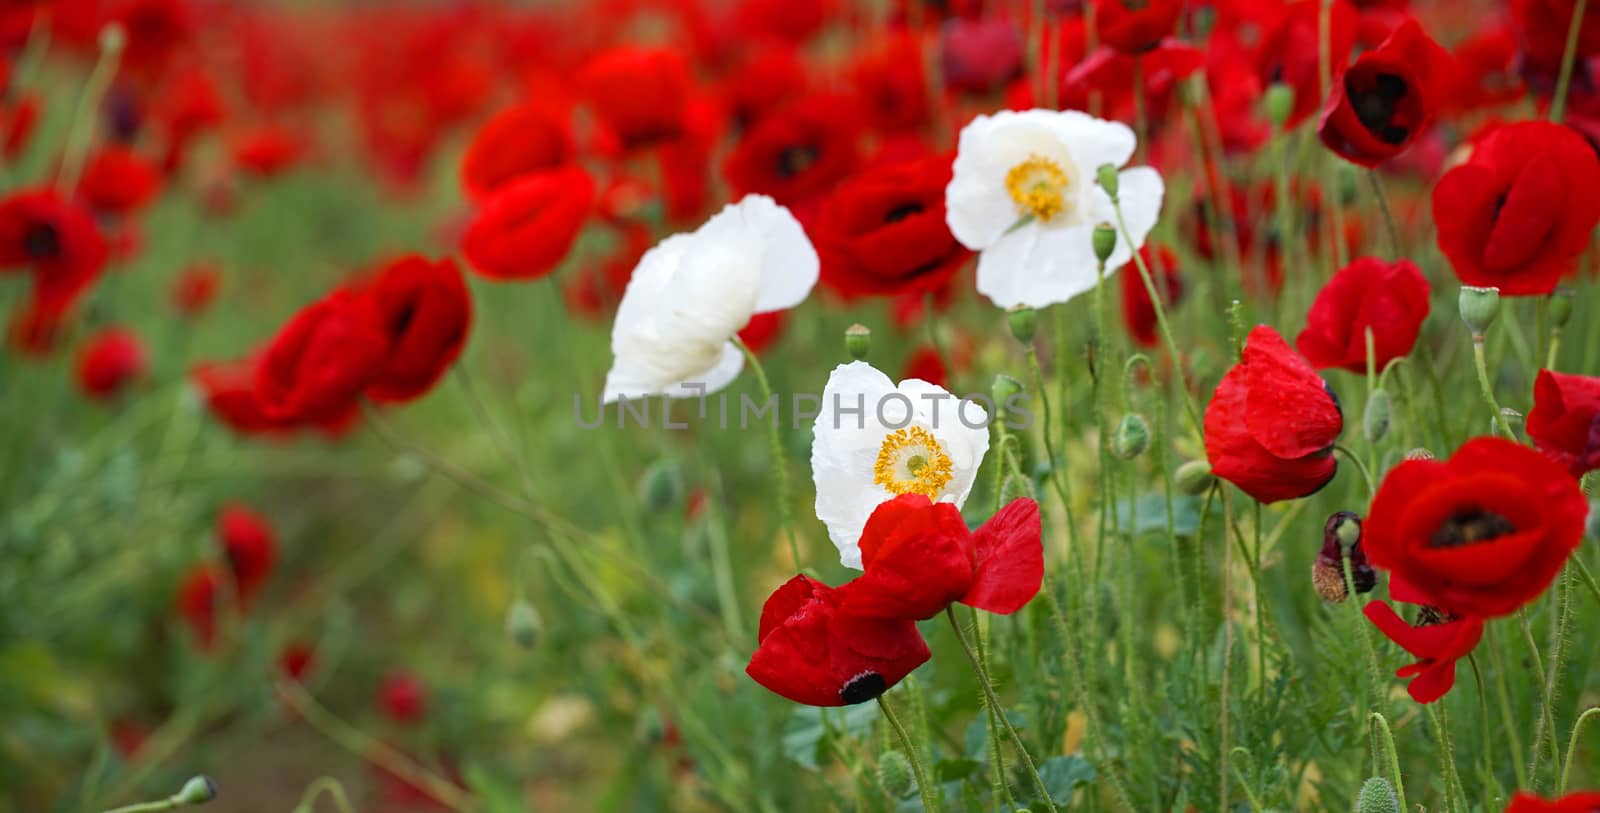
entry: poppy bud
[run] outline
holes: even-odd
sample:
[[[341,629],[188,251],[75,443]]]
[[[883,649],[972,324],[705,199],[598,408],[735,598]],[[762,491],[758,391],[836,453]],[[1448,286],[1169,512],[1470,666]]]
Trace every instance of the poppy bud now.
[[[1366,440],[1370,443],[1377,443],[1386,435],[1390,425],[1392,413],[1391,406],[1391,401],[1386,391],[1380,388],[1373,391],[1369,396],[1365,411],[1363,415],[1363,429]]]
[[[1018,341],[1027,344],[1032,342],[1036,334],[1037,328],[1037,312],[1032,308],[1025,305],[1019,305],[1008,311],[1008,321],[1011,331]]]
[[[1268,119],[1277,128],[1283,128],[1294,108],[1296,97],[1294,88],[1286,83],[1278,82],[1270,86],[1264,95],[1264,109]]]
[[[1500,294],[1498,288],[1490,287],[1462,286],[1459,297],[1459,309],[1461,317],[1471,333],[1474,341],[1482,341],[1487,330],[1497,317],[1500,310]]]
[[[908,797],[915,790],[915,779],[909,762],[905,755],[898,751],[891,750],[884,753],[879,757],[877,768],[878,780],[884,791],[894,798],[899,799]]]
[[[845,330],[845,346],[852,359],[858,361],[865,360],[870,349],[871,330],[862,324],[853,324]]]
[[[1111,440],[1111,452],[1122,460],[1131,460],[1137,457],[1148,447],[1150,438],[1150,428],[1145,418],[1137,413],[1129,413],[1122,418]]]
[[[1400,809],[1398,800],[1392,787],[1388,781],[1381,777],[1374,776],[1364,782],[1359,793],[1356,809],[1358,813],[1399,813]]]
[[[677,467],[669,461],[658,461],[648,467],[640,483],[640,500],[647,509],[653,511],[662,511],[681,504],[683,497],[683,487]]]
[[[1548,312],[1551,326],[1557,330],[1563,328],[1571,318],[1574,302],[1574,293],[1571,288],[1559,287],[1549,295]]]
[[[1174,484],[1181,493],[1192,496],[1197,496],[1206,492],[1216,482],[1210,463],[1204,460],[1193,460],[1179,466],[1174,474]]]
[[[1119,189],[1119,177],[1117,167],[1113,164],[1107,163],[1099,166],[1097,170],[1097,182],[1102,187],[1113,202],[1117,201]]]
[[[1117,234],[1113,226],[1107,223],[1100,223],[1093,230],[1093,247],[1097,258],[1102,265],[1108,260],[1115,250],[1117,239]]]
[[[1007,504],[1019,499],[1035,499],[1035,494],[1032,481],[1025,477],[1019,476],[1012,476],[1005,479],[1001,488],[1001,503]]]
[[[518,600],[510,606],[506,620],[506,631],[509,638],[518,646],[524,649],[532,649],[537,646],[542,632],[542,621],[535,607],[526,601]]]
[[[1013,398],[1022,393],[1024,388],[1021,382],[1010,376],[1003,374],[998,374],[991,387],[991,395],[998,409],[1004,411],[1008,402]]]
[[[214,781],[208,776],[200,775],[189,779],[172,799],[173,803],[178,806],[193,806],[202,805],[215,799],[217,795],[217,789]]]
[[[1325,524],[1323,545],[1313,565],[1312,580],[1314,589],[1323,600],[1332,603],[1341,603],[1349,596],[1345,575],[1344,560],[1347,555],[1350,561],[1350,579],[1357,593],[1365,594],[1376,586],[1376,573],[1370,565],[1360,547],[1361,521],[1356,514],[1342,510],[1330,516]]]

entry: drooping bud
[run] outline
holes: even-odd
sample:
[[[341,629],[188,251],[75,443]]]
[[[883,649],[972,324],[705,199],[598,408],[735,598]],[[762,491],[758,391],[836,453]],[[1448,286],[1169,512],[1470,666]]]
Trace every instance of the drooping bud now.
[[[1352,583],[1357,594],[1369,593],[1376,585],[1377,576],[1360,547],[1361,521],[1358,515],[1346,510],[1332,514],[1325,523],[1323,544],[1311,570],[1313,588],[1322,599],[1330,603],[1341,603],[1349,597],[1349,587]],[[1345,581],[1344,559],[1347,554],[1350,560],[1350,584]]]
[[[1009,310],[1007,316],[1009,326],[1014,337],[1023,344],[1031,344],[1037,332],[1037,312],[1031,307],[1024,305],[1019,305]]]
[[[1031,499],[1037,499],[1031,480],[1023,476],[1007,476],[1001,485],[1001,504],[1008,504],[1013,501],[1024,498]]]
[[[1131,460],[1137,457],[1148,448],[1150,437],[1150,428],[1145,418],[1137,413],[1129,413],[1121,419],[1111,440],[1110,445],[1112,453],[1123,460]]]
[[[1391,400],[1386,391],[1380,388],[1374,390],[1369,396],[1362,419],[1364,436],[1368,443],[1376,443],[1386,436],[1392,417]]]
[[[858,361],[863,360],[867,357],[870,349],[871,331],[865,326],[858,323],[852,325],[845,330],[845,343],[846,349],[851,358]]]
[[[1204,460],[1195,460],[1184,463],[1177,468],[1174,474],[1174,484],[1181,493],[1192,496],[1197,496],[1203,494],[1212,487],[1216,480],[1209,462]]]
[[[1269,87],[1264,95],[1264,111],[1268,119],[1274,127],[1279,129],[1283,128],[1292,113],[1296,101],[1294,87],[1282,82],[1275,82]]]
[[[908,797],[915,789],[915,778],[909,761],[905,755],[898,751],[892,750],[880,755],[877,765],[878,781],[883,790],[893,798],[900,799]]]
[[[1458,303],[1461,318],[1471,333],[1474,341],[1482,341],[1487,331],[1498,315],[1501,306],[1499,289],[1494,287],[1461,286]]]
[[[681,476],[675,464],[666,460],[659,460],[647,468],[640,482],[640,500],[649,511],[662,511],[681,504],[683,497],[683,486]]]
[[[1093,229],[1093,247],[1097,258],[1100,263],[1106,263],[1115,251],[1117,240],[1117,233],[1114,227],[1107,223],[1100,223]]]
[[[1097,183],[1115,203],[1118,199],[1120,178],[1116,166],[1109,163],[1100,165],[1097,169]]]
[[[1552,328],[1560,330],[1567,324],[1572,315],[1574,303],[1574,293],[1572,289],[1564,287],[1558,287],[1548,297],[1548,314]]]
[[[215,799],[217,795],[217,788],[215,783],[209,776],[200,775],[189,779],[172,799],[173,803],[178,806],[196,806],[205,804]]]
[[[1356,809],[1357,813],[1400,813],[1399,801],[1393,788],[1387,780],[1381,777],[1374,776],[1364,782],[1359,793]]]
[[[991,395],[998,409],[1004,414],[1008,402],[1016,396],[1022,393],[1024,388],[1021,382],[1009,375],[998,374],[991,387]]]
[[[510,606],[506,619],[506,634],[518,646],[524,649],[532,649],[537,646],[542,635],[542,620],[536,608],[527,601],[518,599]]]

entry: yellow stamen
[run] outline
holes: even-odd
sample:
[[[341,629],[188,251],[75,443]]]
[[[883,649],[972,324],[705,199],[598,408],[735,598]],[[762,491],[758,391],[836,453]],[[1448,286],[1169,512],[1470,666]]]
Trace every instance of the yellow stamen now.
[[[1071,184],[1068,172],[1054,160],[1034,154],[1025,161],[1011,168],[1006,175],[1006,186],[1021,215],[1033,217],[1041,221],[1048,221],[1065,210],[1069,206],[1065,195]]]
[[[918,426],[912,426],[893,431],[885,436],[873,469],[874,481],[896,496],[911,493],[918,493],[936,501],[953,477],[953,466],[938,440],[927,430]]]

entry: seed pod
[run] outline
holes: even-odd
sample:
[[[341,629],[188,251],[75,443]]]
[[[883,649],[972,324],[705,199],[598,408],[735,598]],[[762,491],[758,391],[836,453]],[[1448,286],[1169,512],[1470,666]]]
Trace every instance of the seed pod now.
[[[1291,114],[1295,104],[1295,92],[1293,87],[1285,83],[1275,82],[1267,90],[1264,96],[1264,107],[1268,120],[1277,128],[1282,128]]]
[[[1027,344],[1032,342],[1036,334],[1037,328],[1037,312],[1032,308],[1024,305],[1012,308],[1008,313],[1008,322],[1013,335],[1020,343]]]
[[[1110,163],[1100,165],[1097,169],[1097,182],[1105,191],[1112,201],[1117,201],[1119,192],[1119,174],[1116,166]]]
[[[853,360],[864,360],[870,351],[871,330],[862,324],[853,324],[845,330],[845,345],[848,353]]]
[[[1368,562],[1360,546],[1361,520],[1354,512],[1340,511],[1331,515],[1325,523],[1323,544],[1312,568],[1312,584],[1315,591],[1325,602],[1340,603],[1349,597],[1349,586],[1346,581],[1343,558],[1348,554],[1350,561],[1350,581],[1359,595],[1369,592],[1376,586],[1377,575]]]
[[[1400,813],[1399,802],[1393,789],[1389,782],[1383,778],[1374,776],[1365,781],[1360,790],[1356,807],[1357,813]]]
[[[209,776],[200,775],[189,779],[171,801],[178,806],[196,806],[205,804],[215,799],[217,795],[217,788],[215,783]]]
[[[1548,296],[1548,313],[1551,327],[1558,330],[1564,327],[1570,319],[1573,311],[1574,301],[1574,293],[1572,289],[1564,287],[1559,287]]]
[[[891,750],[880,755],[877,765],[878,780],[884,791],[894,798],[899,799],[908,797],[915,789],[915,780],[909,760],[899,751]]]
[[[1114,227],[1107,223],[1100,223],[1093,230],[1093,246],[1097,259],[1102,263],[1107,262],[1115,250],[1117,239],[1117,233]]]
[[[1498,315],[1501,305],[1499,289],[1494,287],[1462,286],[1459,296],[1458,305],[1461,318],[1471,333],[1474,341],[1482,341],[1487,331]]]

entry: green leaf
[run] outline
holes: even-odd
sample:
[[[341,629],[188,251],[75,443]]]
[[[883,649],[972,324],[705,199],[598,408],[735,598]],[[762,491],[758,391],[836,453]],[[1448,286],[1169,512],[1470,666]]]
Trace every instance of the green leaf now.
[[[1131,526],[1133,535],[1156,534],[1165,534],[1167,527],[1166,503],[1164,495],[1157,493],[1147,493],[1140,496],[1133,502],[1131,519],[1128,500],[1118,501],[1115,508],[1118,524],[1126,534]],[[1183,495],[1173,495],[1173,516],[1174,532],[1179,536],[1191,536],[1198,532],[1201,503],[1200,498]]]
[[[983,762],[976,759],[961,757],[941,760],[934,765],[935,779],[940,782],[963,780],[969,777],[983,766]]]
[[[802,766],[814,770],[818,769],[822,753],[822,745],[830,730],[833,734],[854,737],[864,737],[870,733],[872,725],[879,713],[875,705],[865,703],[838,709],[823,709],[806,706],[797,707],[785,723],[782,736],[783,753],[790,759]],[[823,713],[827,713],[827,725],[823,720]]]
[[[1091,784],[1095,778],[1095,769],[1088,761],[1077,755],[1058,755],[1046,759],[1038,766],[1040,775],[1054,802],[1058,805],[1068,805],[1073,794],[1078,786]]]

